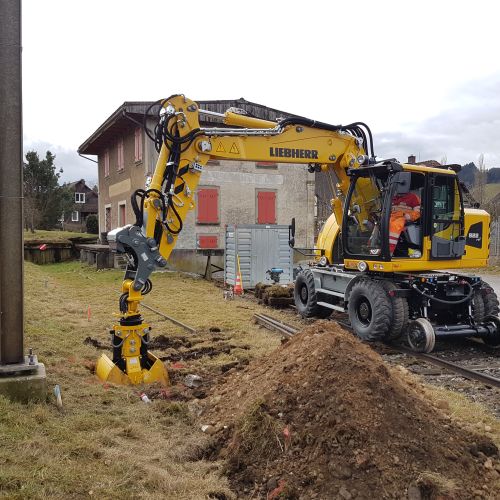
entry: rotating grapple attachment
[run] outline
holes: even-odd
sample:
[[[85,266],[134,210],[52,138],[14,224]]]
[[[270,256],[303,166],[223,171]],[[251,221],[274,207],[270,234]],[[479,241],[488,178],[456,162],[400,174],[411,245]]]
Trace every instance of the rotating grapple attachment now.
[[[162,361],[147,350],[150,329],[149,325],[143,323],[140,316],[128,318],[122,318],[119,325],[115,325],[113,330],[111,330],[113,350],[113,360],[103,353],[97,362],[96,371],[97,375],[102,381],[125,385],[147,384],[156,382],[162,385],[169,385],[168,373]]]

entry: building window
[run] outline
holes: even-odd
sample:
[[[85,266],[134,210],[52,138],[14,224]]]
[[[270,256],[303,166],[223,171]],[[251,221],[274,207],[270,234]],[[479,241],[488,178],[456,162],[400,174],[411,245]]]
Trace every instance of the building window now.
[[[142,148],[142,132],[140,128],[136,128],[134,137],[135,139],[135,148],[134,146],[135,155],[134,153],[136,163],[137,162],[142,161],[142,153],[143,155]]]
[[[276,224],[276,191],[261,191],[257,190],[257,224]]]
[[[123,227],[126,223],[126,202],[122,202],[118,204],[118,227]]]
[[[83,193],[75,192],[75,203],[85,203],[85,193]]]
[[[120,139],[117,146],[117,170],[120,172],[124,170],[124,143],[123,139]]]
[[[110,150],[106,149],[104,155],[104,176],[107,177],[109,176],[110,172],[110,158],[109,151]]]
[[[208,234],[198,234],[196,239],[197,243],[197,248],[202,249],[214,249],[218,248],[218,235]]]
[[[105,205],[105,231],[108,232],[111,230],[112,226],[112,222],[111,215],[112,215],[111,210],[111,205],[107,205],[106,207]]]
[[[79,222],[79,212],[77,211],[72,211],[72,213],[71,218],[72,222]]]
[[[219,191],[218,187],[199,188],[197,192],[197,200],[196,223],[201,224],[219,224]]]

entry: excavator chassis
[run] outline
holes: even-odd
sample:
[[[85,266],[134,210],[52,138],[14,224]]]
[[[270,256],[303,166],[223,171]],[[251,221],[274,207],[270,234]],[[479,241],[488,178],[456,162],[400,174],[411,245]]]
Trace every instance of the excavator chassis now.
[[[500,324],[498,299],[492,288],[477,276],[469,276],[446,272],[375,273],[346,270],[343,265],[325,266],[318,265],[302,269],[297,278],[295,288],[295,303],[300,314],[306,317],[314,316],[326,318],[334,311],[348,314],[353,329],[360,338],[370,341],[393,340],[404,338],[413,350],[423,352],[431,352],[434,348],[436,340],[455,337],[478,337],[491,346],[500,346]]]

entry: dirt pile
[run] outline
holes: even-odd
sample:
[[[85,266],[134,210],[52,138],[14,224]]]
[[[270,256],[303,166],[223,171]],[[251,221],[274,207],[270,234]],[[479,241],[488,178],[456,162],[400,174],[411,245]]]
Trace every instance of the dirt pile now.
[[[213,447],[206,453],[213,458],[226,458],[228,475],[239,498],[338,498],[347,500],[357,498],[497,498],[500,467],[497,447],[487,440],[462,429],[424,398],[422,389],[405,375],[387,367],[376,353],[331,322],[318,322],[303,331],[267,357],[252,363],[242,371],[232,371],[205,401],[199,422],[214,435]]]

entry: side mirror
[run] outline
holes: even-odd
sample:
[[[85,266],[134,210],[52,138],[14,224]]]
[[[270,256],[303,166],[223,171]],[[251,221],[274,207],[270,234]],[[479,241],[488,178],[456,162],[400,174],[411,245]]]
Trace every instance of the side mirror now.
[[[395,181],[394,181],[397,185],[395,194],[406,194],[410,192],[411,180],[411,172],[399,172],[395,177]]]
[[[291,224],[289,226],[289,246],[293,248],[295,243],[295,237],[294,239],[295,233],[295,218],[292,218]]]

